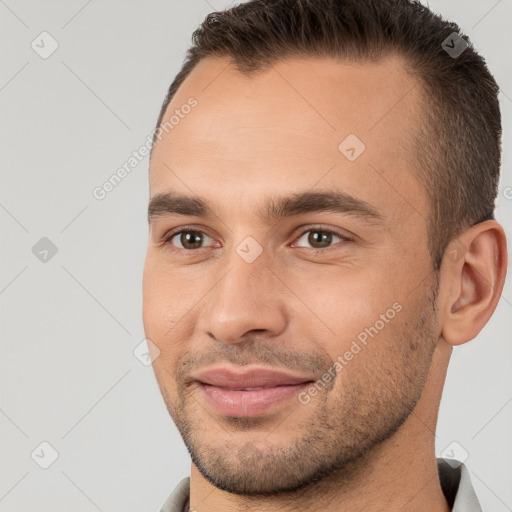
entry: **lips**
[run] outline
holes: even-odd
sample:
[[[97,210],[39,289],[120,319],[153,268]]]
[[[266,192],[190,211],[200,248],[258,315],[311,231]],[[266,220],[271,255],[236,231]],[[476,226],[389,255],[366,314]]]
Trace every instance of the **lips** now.
[[[222,387],[228,389],[236,389],[240,390],[250,388],[266,388],[289,385],[294,385],[314,380],[309,376],[300,376],[281,371],[262,368],[252,368],[241,371],[235,371],[231,369],[222,367],[208,369],[198,373],[195,379],[203,383],[218,387]]]
[[[219,414],[235,416],[252,416],[261,414],[280,404],[290,400],[314,380],[310,375],[298,375],[283,371],[265,368],[245,368],[242,372],[226,367],[215,367],[201,371],[192,377],[196,380],[205,399]]]

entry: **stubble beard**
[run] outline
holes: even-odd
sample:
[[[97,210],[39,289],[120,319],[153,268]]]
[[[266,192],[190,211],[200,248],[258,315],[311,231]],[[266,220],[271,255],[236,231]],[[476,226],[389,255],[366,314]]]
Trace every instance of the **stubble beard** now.
[[[413,410],[422,393],[438,338],[435,332],[437,286],[432,286],[418,308],[418,317],[403,325],[401,332],[395,332],[393,351],[383,368],[377,360],[374,369],[358,364],[357,371],[351,373],[351,380],[338,378],[340,386],[320,393],[307,405],[295,416],[304,419],[290,423],[284,418],[233,417],[213,418],[194,397],[194,392],[177,380],[177,399],[175,403],[164,390],[164,397],[169,411],[190,453],[192,461],[204,477],[216,487],[234,494],[253,496],[266,496],[291,493],[307,487],[336,474],[342,480],[349,479],[360,463],[364,464],[373,448],[392,436],[404,423]],[[357,357],[350,364],[355,368]]]

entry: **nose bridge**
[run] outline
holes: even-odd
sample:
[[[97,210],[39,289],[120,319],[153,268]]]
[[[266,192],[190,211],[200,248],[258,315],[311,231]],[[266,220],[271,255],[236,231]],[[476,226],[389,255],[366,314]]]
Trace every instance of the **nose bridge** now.
[[[286,325],[286,314],[283,303],[280,299],[278,281],[270,268],[267,255],[262,252],[255,257],[255,246],[253,241],[247,240],[239,244],[229,256],[224,256],[223,270],[219,272],[219,279],[212,292],[207,299],[207,305],[202,312],[204,329],[221,341],[229,343],[237,343],[248,330],[265,330],[273,334],[279,333]]]

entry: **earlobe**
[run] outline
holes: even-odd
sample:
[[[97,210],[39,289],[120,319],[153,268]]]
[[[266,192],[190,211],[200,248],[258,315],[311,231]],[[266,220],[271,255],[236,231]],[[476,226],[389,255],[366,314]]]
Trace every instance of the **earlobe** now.
[[[507,268],[507,250],[505,234],[500,224],[494,220],[488,220],[465,230],[456,240],[452,240],[445,250],[441,267],[440,292],[443,324],[442,336],[450,345],[459,345],[471,340],[479,333],[494,312],[502,292]]]

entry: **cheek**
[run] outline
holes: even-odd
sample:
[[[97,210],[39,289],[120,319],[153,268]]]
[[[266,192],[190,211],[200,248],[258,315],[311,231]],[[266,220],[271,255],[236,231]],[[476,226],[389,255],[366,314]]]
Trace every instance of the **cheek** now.
[[[158,279],[159,273],[155,265],[151,261],[150,257],[148,256],[145,263],[143,275],[143,321],[146,337],[153,339],[163,326],[159,325],[163,322],[162,308],[165,307],[165,296],[163,292],[162,281]]]
[[[186,302],[187,288],[184,284],[183,279],[180,279],[180,274],[163,260],[163,258],[152,255],[149,250],[145,263],[143,275],[143,313],[145,320],[147,317],[149,325],[158,325],[164,323],[171,323],[175,322]]]
[[[392,405],[407,393],[412,393],[418,388],[414,383],[415,377],[411,377],[419,368],[418,353],[410,350],[408,337],[406,333],[401,311],[386,322],[380,319],[376,321],[373,317],[364,318],[357,326],[353,326],[354,335],[344,337],[335,351],[331,351],[331,357],[338,365],[338,375],[335,392],[331,395],[336,404],[350,402],[354,407],[354,414],[358,407],[376,410],[384,404]]]
[[[362,333],[361,338],[364,339],[365,329],[373,327],[378,322],[378,327],[382,327],[380,316],[391,310],[385,319],[394,318],[396,312],[393,308],[393,304],[397,301],[398,293],[383,280],[382,274],[372,273],[366,269],[338,269],[331,267],[326,267],[323,273],[316,272],[313,278],[304,279],[304,275],[298,276],[296,280],[297,294],[314,314],[329,328],[332,341],[328,350],[333,359],[344,352],[347,346]]]
[[[158,346],[160,350],[164,350],[165,346],[165,341],[172,332],[172,328],[179,316],[177,295],[174,284],[170,278],[169,273],[162,269],[162,265],[157,265],[152,257],[148,255],[144,268],[143,279],[143,321],[146,337],[150,339]]]
[[[199,307],[198,298],[201,291],[196,288],[197,283],[185,280],[175,270],[150,255],[146,259],[143,276],[143,322],[145,334],[160,350],[160,356],[155,362],[155,370],[164,364],[166,368],[174,368],[174,364],[180,357],[184,347],[193,334],[195,308]]]

